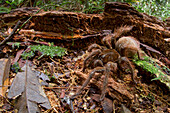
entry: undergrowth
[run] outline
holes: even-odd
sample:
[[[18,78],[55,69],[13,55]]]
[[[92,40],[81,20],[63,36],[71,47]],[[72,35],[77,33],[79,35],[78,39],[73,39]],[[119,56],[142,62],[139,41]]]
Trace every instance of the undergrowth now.
[[[102,13],[104,10],[105,2],[124,2],[128,3],[134,7],[140,12],[144,12],[148,14],[153,16],[160,17],[160,19],[164,20],[168,17],[170,16],[170,2],[167,0],[67,0],[57,1],[51,0],[45,1],[39,0],[32,2],[29,0],[4,0],[0,1],[0,13],[7,12],[7,13],[11,11],[13,9],[21,7],[43,7],[43,6],[49,4],[54,6],[47,7],[45,8],[46,12],[48,10],[56,10],[73,11],[87,13]]]
[[[158,65],[158,63],[151,58],[146,56],[145,55],[144,60],[139,60],[135,55],[135,59],[134,57],[133,61],[136,65],[141,67],[145,70],[149,72],[150,72],[150,73],[155,75],[155,78],[151,80],[159,80],[163,83],[165,83],[170,89],[170,77],[166,74],[170,73],[170,69],[165,66],[162,66]]]
[[[55,56],[61,57],[65,55],[67,51],[65,50],[67,49],[58,46],[54,46],[54,44],[52,43],[50,43],[50,46],[42,45],[34,45],[27,47],[30,48],[30,51],[28,52],[25,51],[22,55],[22,58],[25,59],[30,58],[34,56],[36,51],[38,51],[42,54],[41,55],[38,59],[42,58],[44,56],[50,56],[52,58]]]

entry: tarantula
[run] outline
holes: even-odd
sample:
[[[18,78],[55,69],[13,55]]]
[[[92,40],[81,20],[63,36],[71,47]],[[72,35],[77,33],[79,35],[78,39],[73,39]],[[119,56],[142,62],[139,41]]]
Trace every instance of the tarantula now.
[[[85,59],[83,63],[83,66],[82,71],[84,72],[87,67],[91,67],[93,69],[90,73],[87,79],[83,84],[81,88],[77,91],[77,93],[71,97],[72,99],[79,95],[84,88],[89,82],[90,80],[96,72],[99,73],[105,74],[105,78],[103,82],[103,86],[102,91],[100,98],[100,102],[101,101],[104,99],[107,87],[109,75],[110,75],[110,72],[116,73],[119,65],[120,68],[122,63],[126,63],[129,67],[131,72],[132,72],[132,80],[136,83],[134,80],[134,70],[132,66],[130,61],[125,57],[121,57],[119,53],[114,49],[108,49],[97,44],[92,44],[90,47],[89,45],[88,52],[90,52],[90,53]],[[118,66],[117,65],[118,63]]]
[[[128,66],[132,74],[131,77],[134,83],[137,84],[134,79],[134,70],[131,63],[127,57],[132,57],[136,54],[138,54],[139,59],[143,60],[142,55],[146,55],[146,54],[141,52],[140,46],[140,42],[138,41],[133,37],[129,36],[125,36],[121,37],[123,34],[128,32],[132,30],[133,26],[123,26],[114,30],[114,33],[111,33],[104,37],[101,42],[108,47],[108,48],[101,46],[97,44],[93,44],[88,48],[88,52],[90,52],[90,53],[85,59],[83,63],[83,66],[82,71],[84,72],[87,67],[91,67],[93,69],[89,75],[89,76],[85,82],[83,83],[82,87],[78,90],[76,94],[71,97],[72,99],[79,95],[84,88],[89,82],[90,80],[96,72],[99,73],[105,74],[105,78],[103,82],[102,95],[101,93],[100,101],[102,101],[104,99],[107,86],[108,82],[108,78],[111,72],[115,73],[119,67],[122,69],[126,68],[126,64]]]
[[[138,55],[139,59],[143,60],[142,56],[147,56],[140,48],[140,42],[138,40],[131,36],[125,36],[121,37],[123,34],[132,30],[133,26],[121,26],[120,28],[114,29],[114,33],[112,33],[106,36],[102,39],[102,43],[110,48],[110,49],[114,48],[122,55],[120,56],[132,57],[136,54]]]

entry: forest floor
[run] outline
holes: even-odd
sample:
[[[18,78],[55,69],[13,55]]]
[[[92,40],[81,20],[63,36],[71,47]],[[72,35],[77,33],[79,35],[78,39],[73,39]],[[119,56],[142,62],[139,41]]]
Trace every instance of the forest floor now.
[[[10,74],[1,74],[0,81],[1,92],[0,93],[0,112],[16,112],[16,108],[20,111],[25,112],[35,110],[47,113],[56,113],[60,112],[64,113],[77,112],[81,113],[86,112],[127,113],[170,113],[169,80],[170,72],[169,51],[169,41],[163,39],[169,39],[170,31],[166,29],[163,22],[158,21],[153,17],[146,15],[140,20],[143,14],[138,12],[125,4],[118,4],[121,8],[126,6],[127,10],[123,13],[120,14],[124,17],[120,17],[119,13],[109,13],[113,16],[106,16],[110,10],[108,7],[113,4],[109,4],[105,9],[105,14],[88,14],[90,15],[68,12],[41,12],[33,17],[19,32],[10,37],[13,39],[7,40],[7,43],[1,45],[0,56],[1,67],[0,72]],[[154,68],[151,68],[150,72],[137,64],[132,58],[129,58],[130,61],[134,70],[134,80],[138,82],[136,85],[132,79],[132,72],[129,71],[129,67],[125,66],[126,69],[121,69],[122,67],[118,66],[118,70],[115,72],[109,72],[108,85],[105,80],[106,76],[107,75],[96,72],[88,84],[82,91],[82,92],[73,99],[71,98],[82,85],[94,69],[90,66],[92,63],[88,65],[85,71],[81,71],[84,65],[84,61],[89,55],[88,47],[92,44],[96,43],[103,47],[107,47],[100,41],[115,29],[126,25],[133,26],[132,30],[120,36],[132,36],[141,42],[141,50],[145,52],[149,57],[154,59],[148,61],[151,65],[154,61]],[[16,24],[16,20],[22,20],[22,24],[26,20],[22,18],[24,17],[28,18],[35,9],[19,9],[6,15],[0,16],[3,22],[13,24],[11,25],[1,24],[0,38],[1,44],[3,41],[5,36],[10,36]],[[66,48],[66,51],[57,55],[49,51],[48,46],[53,52],[52,48],[53,44],[59,46]],[[106,93],[102,101],[99,100],[103,90],[103,84],[107,84]],[[156,72],[154,73],[153,69],[158,69],[165,75],[160,79]],[[46,45],[45,49],[40,48],[33,51],[33,45]],[[34,75],[39,78],[40,82],[33,83],[36,78],[32,77],[28,77]],[[32,51],[32,54],[25,55],[25,60],[23,53]],[[125,12],[134,12],[129,15],[127,16]],[[38,99],[42,99],[42,94],[44,101],[38,102]],[[40,90],[39,85],[40,83],[44,90]],[[59,51],[64,51],[61,47]],[[27,68],[31,66],[31,71]],[[36,90],[33,94],[32,89]],[[120,18],[125,20],[119,21]],[[43,95],[44,91],[46,96]],[[22,86],[19,84],[25,84]],[[140,17],[139,19],[136,15]],[[157,77],[154,81],[153,79]],[[37,85],[32,85],[32,83]]]

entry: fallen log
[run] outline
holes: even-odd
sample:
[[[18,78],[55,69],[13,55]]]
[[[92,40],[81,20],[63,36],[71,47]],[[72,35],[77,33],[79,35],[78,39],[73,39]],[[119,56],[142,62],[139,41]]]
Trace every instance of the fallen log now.
[[[128,4],[127,3],[113,2],[109,2],[111,3],[106,3],[105,8],[103,14],[89,14],[69,12],[55,11],[50,11],[46,12],[42,11],[38,14],[34,14],[38,9],[35,8],[31,10],[31,8],[21,8],[12,12],[8,14],[1,14],[0,19],[3,23],[3,25],[7,24],[8,25],[12,25],[9,23],[15,22],[19,19],[23,21],[32,15],[33,15],[32,19],[31,19],[29,24],[25,25],[24,29],[33,29],[40,32],[53,32],[61,35],[60,37],[56,36],[50,37],[46,37],[40,36],[41,38],[50,39],[55,39],[53,41],[58,45],[62,45],[66,47],[76,48],[81,49],[88,46],[92,43],[100,43],[103,35],[95,35],[97,34],[102,34],[104,30],[113,30],[113,29],[123,25],[130,25],[134,26],[132,30],[124,35],[130,35],[136,38],[142,43],[146,44],[163,53],[166,57],[170,58],[170,47],[169,43],[163,38],[170,38],[170,32],[167,28],[165,23],[157,18],[152,16],[146,15],[148,14],[138,12],[138,11]],[[82,38],[82,37],[90,35],[90,37]],[[92,38],[91,35],[94,35]]]

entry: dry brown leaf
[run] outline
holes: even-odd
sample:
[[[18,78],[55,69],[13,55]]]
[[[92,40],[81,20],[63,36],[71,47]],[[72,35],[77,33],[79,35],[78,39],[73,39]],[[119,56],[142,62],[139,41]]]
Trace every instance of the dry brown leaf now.
[[[15,64],[19,59],[24,50],[25,49],[22,49],[18,51],[13,61],[12,60],[12,64]]]
[[[104,99],[101,103],[102,106],[105,113],[112,113],[113,109],[113,101],[112,100],[108,98],[104,98]]]
[[[26,65],[22,68],[23,72],[18,72],[12,84],[8,93],[8,98],[17,99],[16,104],[15,102],[15,107],[17,108],[19,113],[27,113],[40,112],[40,110],[38,106],[39,105],[47,109],[50,109],[51,107],[49,102],[40,84],[35,72],[31,70],[31,66],[30,68],[26,62]],[[17,97],[19,98],[16,98]]]
[[[0,90],[0,95],[4,96],[6,91],[8,88],[7,86],[9,82],[9,74],[11,62],[11,59],[9,58],[7,59],[4,58],[0,59],[0,87],[1,85]]]
[[[121,105],[121,113],[133,113],[131,111],[122,104]]]

